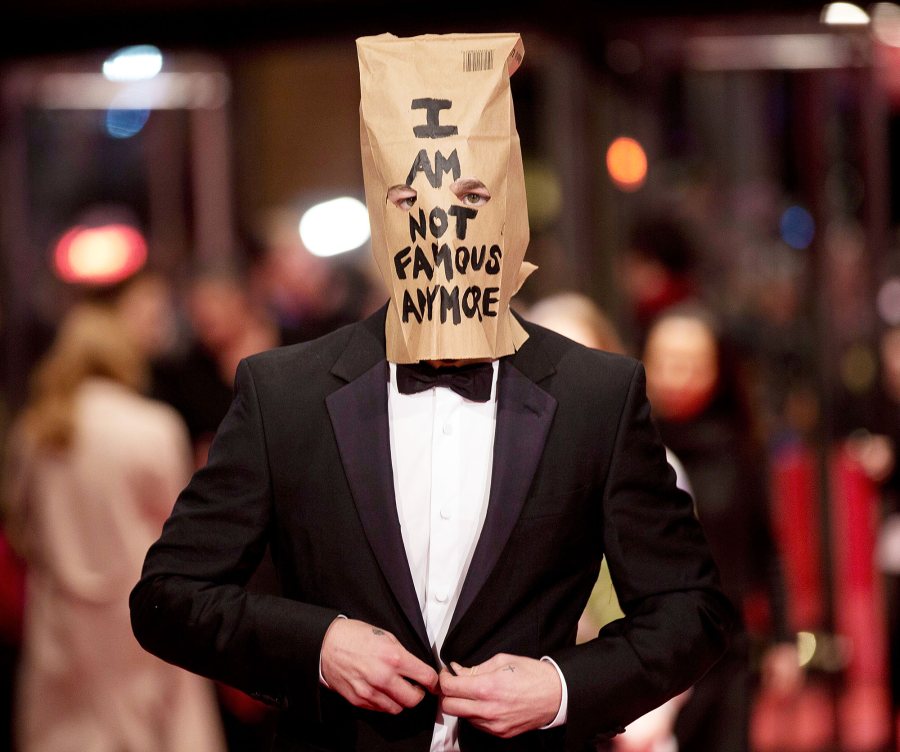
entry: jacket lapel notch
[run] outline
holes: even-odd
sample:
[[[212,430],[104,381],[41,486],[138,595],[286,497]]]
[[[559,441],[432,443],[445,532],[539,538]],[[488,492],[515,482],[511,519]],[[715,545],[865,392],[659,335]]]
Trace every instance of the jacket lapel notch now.
[[[385,305],[354,328],[351,335],[343,349],[331,367],[331,373],[346,382],[351,382],[364,374],[377,364],[385,361],[385,341],[384,328],[387,306]]]

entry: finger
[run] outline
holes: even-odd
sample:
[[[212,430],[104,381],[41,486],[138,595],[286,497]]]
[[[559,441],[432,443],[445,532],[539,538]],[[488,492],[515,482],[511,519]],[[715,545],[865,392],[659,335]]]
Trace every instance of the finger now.
[[[450,666],[453,670],[452,672],[454,676],[459,676],[471,674],[471,668],[462,666],[462,665],[456,662],[451,662]]]
[[[447,686],[447,682],[453,679],[456,675],[447,667],[443,667],[439,675],[439,690],[441,695],[445,695],[448,694]]]
[[[474,700],[465,698],[449,697],[444,696],[440,702],[441,711],[445,714],[450,715],[471,720],[485,721],[484,714],[485,710],[484,703]]]
[[[483,669],[478,665],[467,667],[455,662],[451,662],[450,666],[453,668],[453,675],[460,677],[472,677],[477,675]]]
[[[439,678],[441,692],[446,696],[466,696],[465,689],[467,685],[465,679],[470,678],[460,673],[463,669],[457,664],[452,664],[455,674],[447,670],[442,671]]]
[[[485,699],[489,688],[493,681],[489,675],[465,675],[453,676],[446,672],[441,676],[441,690],[447,696],[477,700]]]
[[[436,690],[439,680],[438,675],[434,668],[425,663],[407,651],[404,651],[397,667],[399,673],[403,676],[413,681],[432,692]]]
[[[399,675],[394,677],[383,690],[393,701],[406,708],[410,708],[416,706],[423,698],[425,694],[425,690],[421,687],[410,683]]]
[[[351,700],[352,704],[356,705],[365,709],[392,714],[399,714],[405,708],[386,694],[368,685],[356,693],[356,703]]]

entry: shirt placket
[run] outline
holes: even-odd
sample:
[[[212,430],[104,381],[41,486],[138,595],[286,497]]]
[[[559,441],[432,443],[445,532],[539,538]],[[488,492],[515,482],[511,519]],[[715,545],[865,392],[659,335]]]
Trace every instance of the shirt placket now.
[[[436,650],[440,648],[436,643],[449,610],[460,573],[459,548],[456,532],[459,498],[460,458],[459,433],[459,410],[460,398],[448,389],[436,389],[436,393],[432,448],[430,524],[426,619],[426,625],[430,639]]]

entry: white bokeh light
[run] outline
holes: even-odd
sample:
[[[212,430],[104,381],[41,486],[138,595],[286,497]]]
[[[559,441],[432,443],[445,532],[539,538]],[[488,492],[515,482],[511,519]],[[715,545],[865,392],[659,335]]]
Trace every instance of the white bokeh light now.
[[[156,76],[162,69],[163,59],[161,51],[153,45],[138,45],[120,49],[108,57],[103,64],[103,74],[108,80],[120,82],[148,80]]]
[[[370,238],[370,229],[368,213],[364,204],[353,197],[341,197],[314,205],[303,214],[299,224],[299,233],[306,248],[314,255],[320,257],[330,257],[358,248]]]
[[[848,2],[833,2],[825,5],[822,10],[820,17],[821,22],[828,25],[843,26],[862,26],[867,25],[870,21],[870,17],[862,8],[855,4]]]

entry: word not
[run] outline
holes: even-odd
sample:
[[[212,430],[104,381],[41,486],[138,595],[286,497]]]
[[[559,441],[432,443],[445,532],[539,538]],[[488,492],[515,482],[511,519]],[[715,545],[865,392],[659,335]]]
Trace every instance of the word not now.
[[[455,218],[455,233],[458,240],[465,240],[468,220],[477,216],[477,210],[469,207],[453,205],[446,211],[440,207],[433,207],[429,214],[427,226],[434,238],[441,238],[449,226],[448,214]],[[410,239],[413,243],[417,234],[424,239],[426,235],[426,221],[424,209],[420,208],[418,219],[410,212]]]

